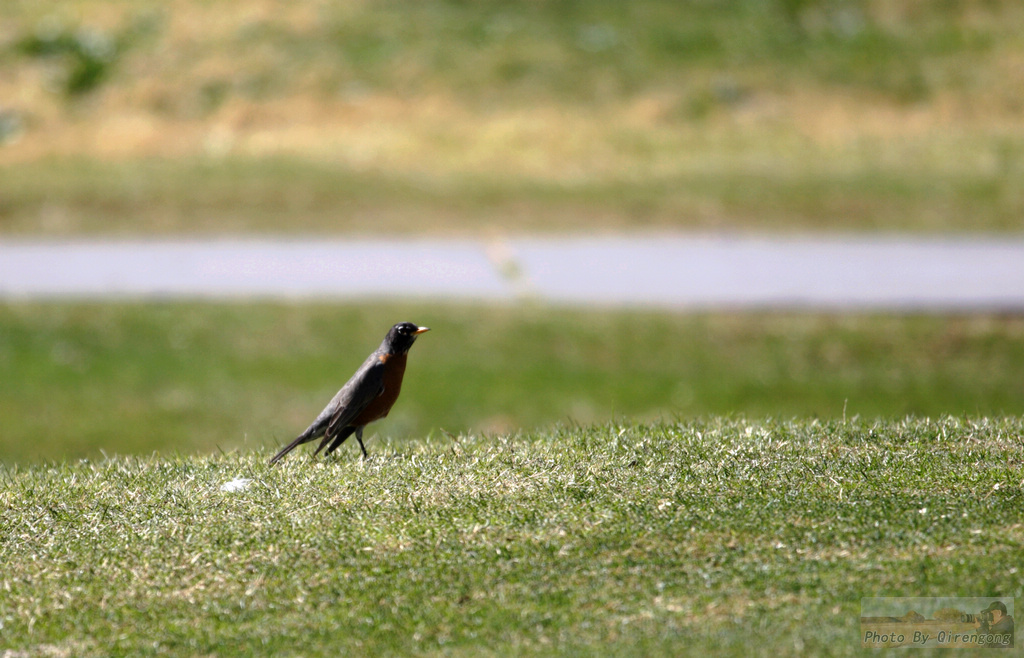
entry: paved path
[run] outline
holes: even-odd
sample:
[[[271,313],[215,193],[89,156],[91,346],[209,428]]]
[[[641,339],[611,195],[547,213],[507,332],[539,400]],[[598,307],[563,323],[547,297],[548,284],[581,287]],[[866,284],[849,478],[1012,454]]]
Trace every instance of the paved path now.
[[[0,239],[0,299],[237,298],[345,298],[376,297],[506,301],[525,296],[556,303],[683,308],[799,308],[927,310],[1024,310],[1024,238],[798,237],[762,237],[667,235],[638,237],[518,238],[500,242],[473,240],[279,240],[247,239],[155,241],[79,241],[67,242]]]

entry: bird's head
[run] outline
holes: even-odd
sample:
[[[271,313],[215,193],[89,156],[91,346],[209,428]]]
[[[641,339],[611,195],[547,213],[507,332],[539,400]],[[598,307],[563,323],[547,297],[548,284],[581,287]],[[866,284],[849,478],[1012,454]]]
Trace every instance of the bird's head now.
[[[385,338],[383,346],[388,354],[404,354],[409,350],[419,334],[430,330],[426,327],[422,327],[410,322],[403,322],[395,325],[391,328]]]

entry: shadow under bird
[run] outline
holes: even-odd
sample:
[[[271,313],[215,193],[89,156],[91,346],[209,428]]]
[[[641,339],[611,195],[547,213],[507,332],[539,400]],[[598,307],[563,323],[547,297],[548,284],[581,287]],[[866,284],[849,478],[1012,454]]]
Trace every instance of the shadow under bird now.
[[[298,446],[323,437],[313,457],[327,447],[325,455],[329,455],[341,445],[355,432],[364,458],[368,456],[361,438],[366,425],[387,416],[399,395],[406,366],[408,352],[418,336],[430,329],[407,322],[393,325],[379,347],[373,352],[340,390],[306,430],[274,456],[268,463],[274,464]]]

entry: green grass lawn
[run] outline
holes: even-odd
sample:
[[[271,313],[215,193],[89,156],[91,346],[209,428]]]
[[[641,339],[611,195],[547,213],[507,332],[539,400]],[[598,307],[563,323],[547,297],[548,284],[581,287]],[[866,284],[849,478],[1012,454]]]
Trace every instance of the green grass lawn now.
[[[1023,424],[1019,417],[996,419],[976,417],[891,421],[701,419],[647,424],[632,421],[496,435],[474,433],[404,442],[376,441],[366,462],[350,451],[319,464],[297,454],[273,469],[264,464],[271,450],[247,448],[207,457],[170,456],[130,457],[0,468],[0,648],[12,655],[727,655],[859,655],[860,598],[880,596],[1021,596]],[[221,485],[241,476],[252,481],[243,491],[222,492]]]
[[[0,303],[0,656],[217,655],[859,655],[860,598],[883,596],[1021,596],[1024,318],[1011,316],[671,313],[565,310],[533,305],[258,303],[17,303]],[[180,1],[155,10],[104,0],[5,3],[0,33],[0,220],[0,235],[444,234],[655,229],[1018,232],[1024,228],[1021,3],[1009,0],[634,2],[540,0],[528,3],[380,0],[356,3]],[[265,460],[306,425],[399,319],[433,327],[413,348],[403,394],[390,418],[370,427],[366,462],[352,445],[317,463],[302,449],[272,469]],[[252,481],[240,492],[220,488],[238,477]]]
[[[21,303],[0,305],[0,462],[23,462],[155,451],[210,454],[220,448],[268,449],[290,440],[309,423],[396,321],[410,320],[433,328],[413,348],[401,398],[389,418],[370,427],[368,433],[398,438],[440,436],[442,432],[501,432],[548,427],[556,423],[594,423],[625,416],[648,420],[727,414],[782,418],[822,418],[1024,414],[1024,319],[1011,316],[907,316],[774,313],[710,314],[561,310],[529,305],[500,306],[168,303],[77,304]]]

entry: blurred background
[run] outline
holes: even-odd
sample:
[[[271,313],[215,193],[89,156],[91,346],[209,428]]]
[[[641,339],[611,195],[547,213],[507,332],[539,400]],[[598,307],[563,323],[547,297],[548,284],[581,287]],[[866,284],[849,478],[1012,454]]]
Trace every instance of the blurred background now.
[[[0,7],[0,242],[257,237],[264,239],[476,239],[499,244],[505,236],[712,234],[1022,238],[1024,210],[1024,5],[1013,0],[534,0],[280,1],[172,0],[162,3],[7,0]],[[528,299],[488,304],[414,299],[396,290],[372,300],[0,300],[0,462],[26,462],[128,452],[269,449],[300,432],[396,321],[409,320],[434,328],[414,348],[402,401],[374,431],[394,438],[463,431],[508,432],[562,423],[740,414],[762,418],[1024,413],[1024,318],[1013,309],[900,313],[887,309],[670,310],[563,307]]]

